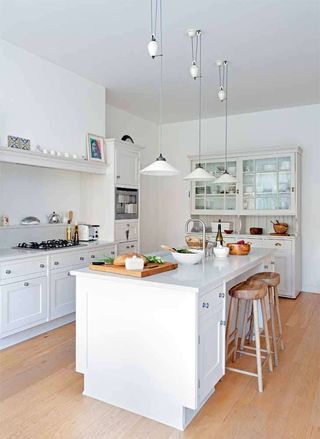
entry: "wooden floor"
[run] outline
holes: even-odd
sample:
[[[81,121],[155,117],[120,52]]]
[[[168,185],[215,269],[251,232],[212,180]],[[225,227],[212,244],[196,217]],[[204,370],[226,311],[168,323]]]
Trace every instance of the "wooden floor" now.
[[[216,391],[186,431],[182,433],[158,423],[111,406],[82,395],[83,376],[74,372],[75,341],[73,323],[0,352],[0,423],[0,439],[14,438],[33,439],[175,439],[179,438],[198,439],[216,438],[221,439],[320,439],[320,294],[301,294],[296,301],[281,299],[281,306],[284,328],[285,351],[280,353],[280,364],[272,375],[265,370],[265,391],[260,395],[256,389],[256,379],[228,372]]]

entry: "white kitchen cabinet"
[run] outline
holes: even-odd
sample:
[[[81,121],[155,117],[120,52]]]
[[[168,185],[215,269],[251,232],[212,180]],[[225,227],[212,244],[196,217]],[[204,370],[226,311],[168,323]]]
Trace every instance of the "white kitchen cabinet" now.
[[[47,321],[47,280],[46,276],[42,276],[36,278],[15,282],[0,286],[1,304],[1,337],[10,335],[43,323]]]
[[[111,247],[101,248],[103,249],[100,248],[96,250],[91,251],[88,253],[89,261],[90,262],[95,261],[93,260],[100,259],[106,257],[114,257],[115,255],[115,247],[113,246],[109,246]]]
[[[138,251],[138,241],[132,241],[130,242],[122,243],[118,244],[117,249],[117,254],[120,255],[124,253],[133,252],[137,253]]]
[[[70,270],[57,270],[52,272],[50,276],[50,319],[55,319],[74,312],[75,310],[75,297],[76,289],[75,278],[70,275]],[[77,268],[82,268],[82,266],[78,267],[72,267],[72,269]]]
[[[283,150],[279,149],[275,150],[256,151],[233,154],[228,160],[228,171],[237,178],[236,184],[221,184],[210,181],[191,182],[191,214],[226,215],[234,214],[243,215],[296,215],[298,210],[298,197],[300,174],[299,176],[301,152],[300,147]],[[205,156],[202,164],[205,169],[217,178],[223,172],[224,164],[223,159],[218,156]],[[192,170],[196,166],[198,159],[190,156]]]
[[[122,147],[117,147],[116,152],[116,178],[115,185],[118,187],[138,187],[139,183],[139,153]]]
[[[117,221],[115,225],[115,233],[116,241],[119,242],[125,242],[129,241],[138,240],[138,229],[139,225],[138,221],[124,221],[120,220],[122,221]]]
[[[225,335],[225,299],[224,286],[221,287],[199,298],[199,324],[198,347],[198,363],[199,367],[198,382],[198,399],[200,405],[212,391],[215,385],[225,373],[225,345],[224,341]]]

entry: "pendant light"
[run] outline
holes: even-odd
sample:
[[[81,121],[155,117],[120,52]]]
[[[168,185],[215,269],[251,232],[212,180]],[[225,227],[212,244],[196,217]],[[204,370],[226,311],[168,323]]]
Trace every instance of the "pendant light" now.
[[[159,13],[160,35],[160,46],[161,54],[157,55],[160,59],[160,88],[159,111],[159,155],[153,163],[140,171],[141,174],[153,176],[174,176],[179,174],[180,172],[166,161],[165,157],[163,157],[162,152],[162,111],[163,89],[163,71],[162,32],[162,0],[156,0],[156,7],[155,20],[154,30],[156,27],[158,5],[159,5]],[[152,0],[151,1],[151,14],[153,11],[152,4]],[[153,60],[156,56],[152,56]]]
[[[215,183],[219,184],[220,183],[227,183],[232,184],[236,183],[236,178],[228,172],[227,154],[228,146],[228,61],[217,60],[216,63],[218,67],[219,71],[219,78],[220,84],[219,86],[218,97],[220,101],[225,103],[225,166],[223,174],[216,179]]]
[[[155,8],[153,8],[153,0],[151,0],[151,39],[147,47],[149,55],[154,59],[158,55],[159,49],[159,45],[156,39],[157,22],[158,6],[158,0],[155,1]]]
[[[201,124],[202,96],[202,82],[201,59],[201,30],[194,31],[189,29],[187,32],[188,36],[190,36],[192,40],[195,38],[197,39],[196,47],[200,46],[199,47],[199,60],[195,59],[199,67],[197,76],[193,78],[199,80],[199,108],[198,143],[198,154],[199,161],[196,166],[194,170],[184,178],[184,180],[195,181],[206,181],[213,180],[216,178],[204,169],[201,165],[201,134],[202,128]],[[193,49],[193,42],[192,47]]]

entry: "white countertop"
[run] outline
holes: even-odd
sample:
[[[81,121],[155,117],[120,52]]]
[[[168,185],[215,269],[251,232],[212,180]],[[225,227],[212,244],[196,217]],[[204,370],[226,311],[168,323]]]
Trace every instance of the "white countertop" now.
[[[10,261],[19,259],[34,257],[53,255],[53,254],[76,251],[87,250],[93,250],[96,248],[104,247],[110,245],[114,245],[114,242],[104,241],[81,243],[81,245],[67,248],[52,250],[34,250],[22,249],[4,248],[0,248],[0,262]]]
[[[171,271],[143,278],[138,278],[94,271],[87,268],[71,271],[71,274],[79,277],[86,278],[126,283],[143,283],[151,285],[149,286],[167,287],[197,292],[208,289],[234,278],[246,271],[254,267],[264,260],[265,258],[274,252],[270,249],[252,249],[248,256],[230,256],[223,258],[208,257],[204,261],[194,265],[186,265],[180,264],[176,270]],[[167,261],[173,261],[172,255],[168,253],[162,256]]]

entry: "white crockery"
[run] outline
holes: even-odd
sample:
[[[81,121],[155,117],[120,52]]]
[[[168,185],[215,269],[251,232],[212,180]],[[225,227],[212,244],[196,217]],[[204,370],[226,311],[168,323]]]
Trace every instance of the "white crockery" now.
[[[183,253],[173,252],[171,253],[174,259],[178,262],[182,264],[187,264],[191,265],[196,264],[201,261],[201,260],[203,256],[203,251],[196,251],[193,253]],[[192,251],[194,250],[189,250]]]
[[[229,247],[214,247],[214,255],[218,258],[223,258],[228,257],[229,253]]]

